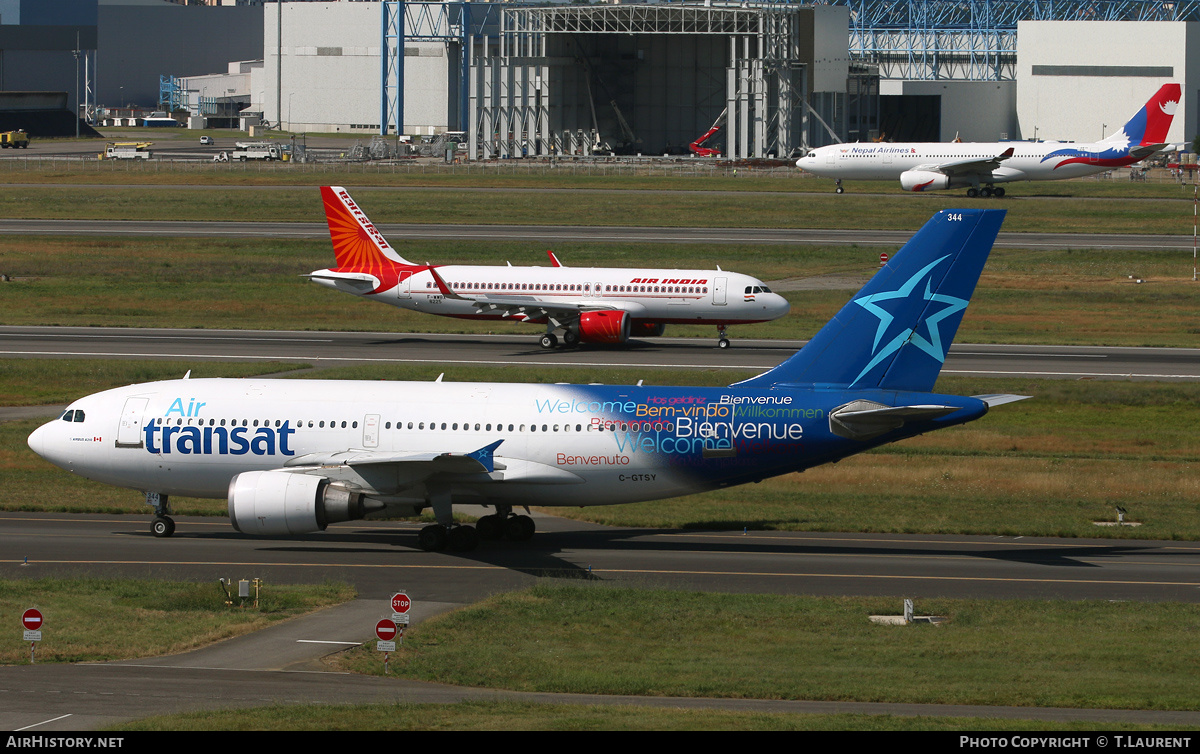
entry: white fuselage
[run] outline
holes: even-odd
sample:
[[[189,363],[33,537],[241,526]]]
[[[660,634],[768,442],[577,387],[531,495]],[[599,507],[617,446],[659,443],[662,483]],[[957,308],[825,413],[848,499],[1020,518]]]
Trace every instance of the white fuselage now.
[[[941,165],[969,160],[989,160],[1012,148],[1014,153],[988,175],[979,179],[985,183],[1000,183],[1027,180],[1058,180],[1094,174],[1120,166],[1109,157],[1087,157],[1111,151],[1113,145],[1103,143],[1087,144],[1013,141],[992,143],[951,142],[947,143],[848,143],[819,147],[797,161],[797,167],[820,177],[853,180],[898,180],[901,174],[909,170],[936,169]],[[1120,164],[1132,164],[1131,159]]]
[[[732,477],[804,464],[798,453],[809,434],[828,435],[826,415],[839,396],[815,395],[811,405],[795,397],[726,388],[655,388],[630,386],[226,379],[187,379],[136,385],[102,392],[73,402],[62,419],[46,423],[29,437],[29,446],[47,460],[78,475],[107,484],[172,495],[225,498],[232,478],[243,472],[288,469],[324,476],[392,505],[420,504],[428,495],[421,478],[404,476],[417,467],[405,453],[468,454],[499,440],[495,474],[458,478],[453,484],[454,501],[517,505],[599,505],[659,499],[709,489]],[[715,478],[705,453],[768,442],[778,449],[746,456]],[[386,456],[378,466],[340,466],[338,453]],[[738,409],[750,393],[771,411]]]
[[[790,307],[786,299],[770,291],[761,280],[745,275],[726,271],[555,267],[517,267],[450,265],[436,267],[437,273],[456,296],[445,296],[429,270],[422,270],[393,281],[382,279],[373,289],[350,280],[313,277],[321,285],[415,311],[461,318],[484,319],[512,319],[538,322],[544,320],[499,308],[489,311],[476,305],[477,300],[497,304],[533,299],[548,306],[611,308],[626,311],[633,320],[670,324],[697,323],[734,324],[768,321],[785,315]]]

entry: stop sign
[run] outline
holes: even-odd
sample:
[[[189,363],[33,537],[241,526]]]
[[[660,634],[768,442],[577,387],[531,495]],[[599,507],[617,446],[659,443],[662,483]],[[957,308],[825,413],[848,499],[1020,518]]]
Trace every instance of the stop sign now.
[[[43,618],[42,614],[36,609],[31,608],[25,611],[22,616],[22,623],[25,630],[38,630],[42,627]]]
[[[391,641],[395,638],[397,631],[396,623],[388,619],[381,619],[376,625],[375,630],[377,637],[382,641]]]
[[[402,614],[407,613],[411,606],[411,602],[406,593],[400,592],[392,596],[391,605],[394,612]]]

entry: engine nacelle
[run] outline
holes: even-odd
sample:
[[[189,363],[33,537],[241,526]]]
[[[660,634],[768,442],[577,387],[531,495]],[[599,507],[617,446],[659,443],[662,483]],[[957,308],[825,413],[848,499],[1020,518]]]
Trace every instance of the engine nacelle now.
[[[631,322],[626,312],[605,310],[583,312],[580,317],[579,324],[579,333],[581,341],[591,343],[622,343],[627,341],[630,334]]]
[[[230,481],[228,497],[228,511],[232,526],[241,533],[266,536],[310,533],[323,530],[331,523],[361,519],[365,514],[363,495],[331,485],[328,479],[305,474],[280,471],[252,471],[239,474]]]
[[[904,190],[916,192],[947,189],[951,187],[950,177],[942,173],[922,170],[911,170],[901,173],[900,178],[901,185]]]
[[[662,336],[665,330],[665,324],[642,321],[638,321],[631,324],[630,337],[655,337]]]

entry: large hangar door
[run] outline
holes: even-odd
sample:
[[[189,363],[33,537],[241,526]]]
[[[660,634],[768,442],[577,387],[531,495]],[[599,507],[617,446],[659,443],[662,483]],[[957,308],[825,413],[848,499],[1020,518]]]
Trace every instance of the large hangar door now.
[[[940,95],[899,95],[897,96],[880,96],[880,135],[884,140],[894,142],[941,142],[941,127],[940,123],[941,101]]]

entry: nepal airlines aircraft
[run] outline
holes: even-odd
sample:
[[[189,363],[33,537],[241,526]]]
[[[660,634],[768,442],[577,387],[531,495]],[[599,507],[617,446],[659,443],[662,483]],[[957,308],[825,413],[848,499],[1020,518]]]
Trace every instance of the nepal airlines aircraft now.
[[[308,277],[320,285],[415,311],[467,319],[501,319],[546,325],[540,344],[550,350],[558,345],[557,331],[561,331],[564,345],[573,346],[579,343],[623,343],[631,337],[661,336],[666,324],[716,324],[720,349],[729,347],[726,326],[774,320],[787,314],[791,305],[756,278],[720,270],[567,268],[549,251],[552,267],[517,267],[413,264],[397,254],[342,187],[321,187],[337,267],[312,272]]]
[[[1180,84],[1166,84],[1116,133],[1096,143],[1028,142],[970,143],[847,143],[817,148],[798,160],[796,166],[818,176],[836,179],[836,193],[843,193],[842,179],[899,180],[904,190],[915,192],[967,187],[967,197],[1003,197],[1006,190],[993,184],[1019,181],[1058,180],[1090,175],[1133,164],[1166,147],[1165,140],[1181,96]]]
[[[513,514],[514,507],[603,505],[661,499],[737,485],[832,462],[889,442],[978,419],[992,406],[1023,398],[1009,395],[956,396],[930,393],[1005,214],[1002,210],[945,210],[935,215],[809,343],[782,364],[756,377],[723,388],[579,385],[187,378],[128,386],[84,397],[30,435],[27,443],[39,456],[82,477],[143,491],[156,512],[151,529],[158,537],[172,534],[169,495],[227,498],[232,525],[245,535],[286,536],[314,532],[371,514],[410,515],[431,507],[438,521],[420,530],[417,542],[425,550],[471,550],[482,539],[528,540],[535,531],[531,517]],[[451,513],[455,504],[483,504],[496,510],[473,526],[454,524]]]

